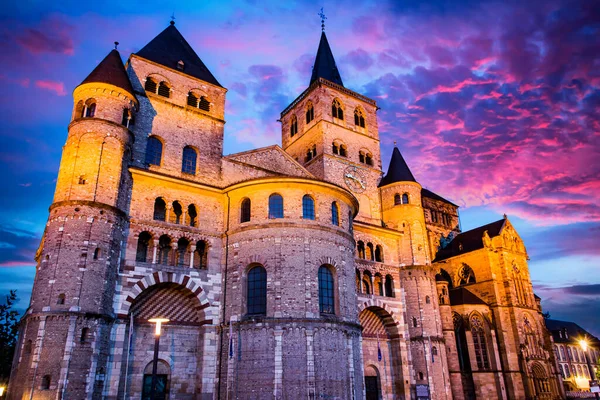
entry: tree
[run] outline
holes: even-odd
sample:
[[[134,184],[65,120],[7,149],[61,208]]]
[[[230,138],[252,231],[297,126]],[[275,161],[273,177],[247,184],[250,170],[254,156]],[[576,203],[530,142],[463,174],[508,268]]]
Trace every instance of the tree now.
[[[12,362],[17,340],[18,318],[19,313],[11,308],[16,303],[17,299],[16,290],[11,290],[4,304],[0,304],[0,381],[7,381],[10,375]]]

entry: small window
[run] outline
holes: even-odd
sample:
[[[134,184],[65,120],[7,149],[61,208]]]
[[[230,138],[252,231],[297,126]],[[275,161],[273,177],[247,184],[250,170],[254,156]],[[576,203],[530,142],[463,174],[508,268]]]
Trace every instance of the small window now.
[[[139,234],[136,252],[136,262],[146,262],[147,260],[148,251],[151,238],[151,235],[147,232],[142,232]]]
[[[170,88],[166,82],[163,81],[159,83],[158,90],[158,95],[164,97],[169,98],[170,96],[170,92],[171,92]]]
[[[171,238],[167,235],[163,235],[159,238],[158,255],[158,263],[164,265],[171,265],[171,248],[172,250]]]
[[[326,314],[334,314],[334,282],[332,273],[327,266],[320,266],[318,273],[319,301],[319,308],[321,313]]]
[[[354,110],[354,121],[356,126],[363,128],[365,128],[365,119],[362,111],[358,108]]]
[[[331,206],[331,221],[333,225],[338,226],[339,226],[339,208],[336,202],[333,202]]]
[[[283,207],[283,199],[281,195],[277,194],[272,194],[269,198],[269,219],[283,218],[284,214]]]
[[[191,203],[188,207],[187,219],[188,225],[192,227],[196,227],[197,225],[197,209],[195,205]]]
[[[315,220],[314,200],[311,196],[307,195],[305,195],[302,200],[303,214],[303,219],[308,219]]]
[[[398,205],[402,204],[402,202],[400,194],[395,194],[394,197],[394,205]]]
[[[336,155],[339,155],[339,148],[337,144],[335,143],[333,143],[332,146],[332,153]]]
[[[383,249],[381,245],[377,245],[375,249],[375,261],[379,262],[383,262]]]
[[[409,204],[409,197],[407,193],[404,193],[402,196],[402,204]]]
[[[209,112],[210,110],[210,103],[206,98],[202,96],[199,101],[198,108],[204,111]]]
[[[436,346],[433,346],[432,349],[432,355],[436,356],[438,355],[438,351]]]
[[[316,157],[317,153],[317,150],[316,145],[314,145],[307,150],[306,160],[307,162],[311,160]]]
[[[332,114],[333,118],[343,120],[343,112],[342,107],[340,103],[337,99],[335,99],[332,104]]]
[[[339,151],[339,155],[343,157],[347,157],[347,150],[345,145],[341,144],[340,147]]]
[[[155,199],[153,218],[155,220],[161,221],[165,221],[166,217],[166,205],[165,201],[161,198],[160,198]]]
[[[198,98],[194,93],[190,92],[188,94],[187,101],[187,105],[196,108],[198,105]]]
[[[412,324],[414,328],[418,327],[418,323],[416,317],[412,317]]]
[[[426,296],[425,300],[426,304],[430,304],[431,302],[430,296]]]
[[[372,154],[371,156],[371,154],[366,154],[365,157],[365,163],[370,166],[374,165],[373,164]]]
[[[60,293],[57,299],[57,304],[60,305],[64,305],[65,303],[65,299],[66,297],[64,293]]]
[[[385,280],[385,296],[388,297],[395,297],[394,294],[394,290],[393,279],[391,275],[386,275]]]
[[[122,118],[122,125],[128,128],[133,125],[134,119],[133,121],[133,116],[131,110],[127,108],[124,108]]]
[[[178,201],[174,201],[172,204],[171,214],[170,217],[170,221],[171,223],[180,224],[182,223],[183,210],[182,206]]]
[[[360,153],[359,151],[359,162],[361,163],[365,163],[365,153],[361,151]]]
[[[240,214],[240,221],[241,223],[248,222],[251,220],[251,200],[248,198],[244,198],[241,203]]]
[[[261,266],[256,266],[251,269],[248,274],[247,285],[247,313],[251,315],[266,315],[267,293],[267,274],[265,268]]]
[[[419,378],[417,379],[422,380],[424,379],[424,374],[422,372],[418,372],[418,376]]]
[[[311,122],[314,118],[314,108],[311,102],[310,101],[307,105],[306,116],[306,122],[307,124]]]
[[[145,90],[149,92],[156,93],[157,89],[157,83],[154,79],[150,78],[147,78],[145,84]]]
[[[183,150],[182,165],[182,172],[188,174],[195,174],[196,172],[197,153],[196,150],[189,146],[185,146]]]
[[[101,252],[100,248],[96,248],[94,251],[93,259],[96,260],[98,260]]]
[[[42,379],[42,381],[40,389],[43,390],[48,390],[50,389],[51,381],[51,376],[49,375],[44,375]]]
[[[290,136],[292,137],[296,135],[298,131],[298,127],[297,118],[295,115],[292,115],[290,122]]]
[[[96,104],[94,100],[90,99],[88,100],[87,100],[83,109],[83,114],[82,116],[87,118],[91,118],[95,116]]]
[[[358,258],[363,259],[365,259],[365,249],[364,242],[362,241],[358,241],[357,244],[357,254]]]
[[[78,184],[83,185],[87,184],[86,183],[85,175],[81,175],[78,180]]]
[[[373,244],[369,242],[368,244],[367,242],[366,253],[366,259],[370,261],[374,261],[374,248]]]
[[[146,153],[146,164],[151,165],[155,165],[160,166],[162,158],[162,151],[163,145],[161,141],[156,137],[153,136],[148,139]]]
[[[89,328],[85,327],[84,327],[81,332],[80,339],[80,343],[85,343],[88,341],[89,337]]]
[[[176,261],[175,264],[180,267],[189,266],[190,264],[189,259],[187,259],[188,250],[190,243],[186,238],[180,238],[177,243]]]
[[[208,246],[207,242],[203,241],[197,241],[196,246],[194,264],[196,268],[202,269],[206,269],[208,266]]]

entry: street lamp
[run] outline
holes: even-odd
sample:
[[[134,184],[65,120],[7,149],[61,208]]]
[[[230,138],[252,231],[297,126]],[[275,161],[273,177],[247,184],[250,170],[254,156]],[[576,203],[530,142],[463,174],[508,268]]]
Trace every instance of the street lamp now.
[[[591,366],[590,360],[587,354],[588,347],[588,343],[586,339],[582,337],[578,342],[584,353],[584,355],[589,373],[590,381],[590,389],[592,389],[592,382],[596,380],[594,372]],[[596,399],[599,399],[599,393],[596,392],[595,395]]]
[[[0,399],[4,394],[5,388],[4,386],[0,386]]]
[[[157,317],[149,319],[148,322],[155,323],[155,339],[154,354],[152,372],[152,379],[150,395],[150,399],[153,400],[155,399],[156,386],[157,382],[157,370],[158,362],[159,344],[161,332],[161,328],[162,324],[168,323],[170,319]]]

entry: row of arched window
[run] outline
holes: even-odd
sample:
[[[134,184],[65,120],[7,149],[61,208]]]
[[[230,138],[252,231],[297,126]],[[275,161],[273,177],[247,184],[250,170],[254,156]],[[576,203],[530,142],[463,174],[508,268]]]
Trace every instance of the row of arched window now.
[[[332,103],[331,114],[334,120],[344,120],[344,112],[342,104],[338,99],[334,99]],[[364,111],[360,107],[356,107],[354,111],[354,123],[356,127],[362,128],[366,127]],[[305,120],[307,125],[314,120],[314,106],[311,100],[306,103]],[[296,115],[292,115],[290,119],[290,136],[293,137],[298,133],[298,123]]]
[[[589,372],[587,366],[575,365],[571,364],[569,369],[569,364],[559,364],[559,370],[563,379],[567,379],[571,377],[571,375],[576,378],[583,378],[590,379]]]
[[[562,345],[558,347],[555,345],[554,350],[559,361],[576,362],[586,363],[586,357],[582,350],[576,347],[566,346],[567,350],[567,353],[565,353],[565,349]],[[592,353],[594,353],[593,349],[588,350]],[[597,359],[596,357],[592,356],[592,359]]]
[[[160,197],[155,199],[153,215],[153,220],[168,222],[176,224],[189,226],[193,227],[197,227],[198,223],[197,220],[198,214],[197,207],[193,204],[188,205],[187,209],[184,208],[179,201],[173,201],[170,207],[167,207],[167,202],[162,198]]]
[[[274,193],[269,196],[268,211],[268,219],[275,219],[284,218],[284,205],[283,198],[280,194]],[[313,197],[307,194],[302,197],[302,218],[305,219],[316,220],[315,207],[315,201]],[[240,222],[242,223],[250,221],[251,217],[251,200],[245,197],[240,204]],[[331,218],[330,220],[333,225],[340,226],[339,205],[335,201],[331,203]]]
[[[267,270],[261,265],[257,265],[250,268],[248,272],[246,286],[246,306],[248,315],[266,315],[267,311]],[[335,295],[334,276],[330,266],[326,265],[322,265],[318,271],[319,308],[320,314],[335,314]]]
[[[163,142],[157,136],[152,136],[148,138],[145,162],[148,165],[155,165],[160,166],[162,162]],[[195,175],[196,173],[198,153],[196,149],[191,146],[184,146],[182,154],[182,161],[181,172],[187,174]]]
[[[394,205],[410,204],[409,203],[409,197],[408,193],[404,193],[401,195],[398,193],[397,192],[394,196]]]
[[[394,287],[392,275],[386,275],[384,279],[380,273],[375,273],[374,277],[372,276],[370,271],[366,270],[361,274],[360,270],[356,269],[356,287],[357,293],[361,293],[369,295],[373,294],[379,296],[394,297]]]
[[[451,227],[452,225],[452,217],[448,214],[444,213],[434,210],[430,210],[431,215],[431,219],[433,223],[440,223],[444,225],[444,226]]]
[[[208,242],[201,240],[194,242],[187,238],[183,237],[175,242],[169,235],[163,235],[159,237],[157,243],[155,243],[152,236],[149,232],[145,231],[139,234],[136,250],[136,262],[150,262],[155,264],[204,269],[208,267]]]
[[[380,262],[384,262],[383,249],[381,245],[374,246],[373,244],[369,242],[365,245],[364,241],[357,241],[357,257],[364,260]]]
[[[337,141],[332,142],[332,153],[343,157],[347,157],[347,146]],[[359,150],[359,162],[366,165],[373,166],[373,156],[369,151]],[[316,145],[312,144],[307,150],[305,158],[305,163],[313,159],[318,155]]]
[[[171,98],[172,86],[166,81],[160,81],[156,79],[151,77],[147,77],[145,82],[144,89],[148,92],[150,92],[166,98]],[[210,101],[204,96],[200,94],[193,91],[189,91],[187,97],[187,105],[191,107],[197,108],[207,112],[210,111]]]
[[[97,108],[97,104],[96,99],[90,98],[85,101],[79,101],[75,109],[75,118],[94,118],[96,114]],[[128,128],[132,127],[134,124],[134,116],[130,108],[125,107],[123,111],[121,123],[124,126]]]

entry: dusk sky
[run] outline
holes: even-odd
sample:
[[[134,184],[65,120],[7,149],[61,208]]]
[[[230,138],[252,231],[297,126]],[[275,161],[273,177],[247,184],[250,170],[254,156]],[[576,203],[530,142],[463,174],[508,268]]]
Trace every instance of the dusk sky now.
[[[0,173],[4,180],[0,204],[0,295],[17,288],[22,311],[28,306],[35,270],[33,258],[43,232],[72,111],[72,91],[118,42],[124,61],[168,26],[171,14],[175,14],[177,27],[222,85],[227,88],[225,154],[281,143],[279,113],[307,87],[320,35],[319,9],[324,6],[327,34],[345,86],[377,101],[384,170],[395,140],[419,183],[459,205],[463,231],[499,219],[506,213],[525,242],[530,258],[529,269],[536,293],[553,318],[571,320],[600,336],[600,43],[600,7],[598,1],[382,1],[242,1],[168,2],[131,0],[126,2],[10,1],[1,10],[0,50]]]

